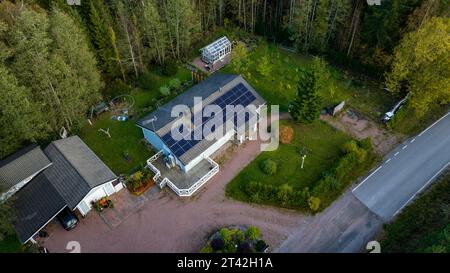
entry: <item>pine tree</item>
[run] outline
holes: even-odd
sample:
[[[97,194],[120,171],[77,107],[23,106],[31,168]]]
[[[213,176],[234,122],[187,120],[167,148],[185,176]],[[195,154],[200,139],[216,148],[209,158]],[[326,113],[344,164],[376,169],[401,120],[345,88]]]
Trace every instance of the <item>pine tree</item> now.
[[[311,123],[320,116],[321,100],[320,96],[317,93],[317,88],[316,77],[313,71],[309,70],[302,70],[301,72],[300,79],[298,85],[298,89],[296,97],[290,106],[290,112],[294,120],[301,123]]]

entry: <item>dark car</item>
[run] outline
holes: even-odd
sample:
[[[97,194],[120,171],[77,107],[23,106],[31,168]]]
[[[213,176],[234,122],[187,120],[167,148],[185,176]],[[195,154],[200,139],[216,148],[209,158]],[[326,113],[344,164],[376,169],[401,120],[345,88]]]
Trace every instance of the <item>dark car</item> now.
[[[58,219],[64,228],[65,229],[69,231],[77,226],[78,222],[79,221],[77,217],[70,209],[66,207],[66,208],[61,211],[57,216]]]

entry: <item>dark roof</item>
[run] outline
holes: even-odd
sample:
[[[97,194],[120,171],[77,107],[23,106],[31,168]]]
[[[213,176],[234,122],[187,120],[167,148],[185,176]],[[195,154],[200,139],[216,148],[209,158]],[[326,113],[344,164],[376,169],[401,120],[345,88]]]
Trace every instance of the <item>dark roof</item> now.
[[[44,151],[53,162],[53,166],[45,170],[44,173],[56,189],[66,202],[70,209],[74,209],[83,198],[88,194],[90,190],[100,185],[118,178],[89,148],[78,136],[73,136],[68,138],[58,140],[51,143]]]
[[[38,175],[29,183],[16,193],[14,202],[15,214],[14,226],[20,241],[24,243],[29,239],[45,225],[56,216],[57,213],[63,209],[66,205],[65,201],[58,193],[46,176],[42,173]]]
[[[15,185],[27,178],[37,173],[52,163],[50,161],[42,151],[38,145],[32,144],[5,158],[0,161],[0,190],[7,190],[11,188]]]
[[[142,119],[137,122],[138,125],[152,131],[155,129],[155,131],[160,129],[175,119],[177,117],[171,117],[171,111],[174,106],[181,104],[186,105],[189,107],[193,107],[194,103],[194,97],[201,97],[204,99],[208,97],[212,94],[231,81],[240,76],[235,74],[230,74],[214,73],[214,74],[184,92],[166,104],[160,107]],[[148,123],[148,119],[149,120],[156,116],[157,120],[152,123]]]
[[[171,136],[171,123],[179,117],[171,117],[171,110],[173,106],[180,104],[184,104],[191,108],[194,103],[193,96],[201,96],[203,99],[203,108],[211,103],[222,107],[220,100],[225,98],[228,94],[233,93],[233,98],[238,98],[236,103],[245,106],[251,104],[257,107],[266,103],[264,100],[241,75],[215,73],[211,76],[185,92],[168,103],[147,116],[147,118],[152,118],[156,115],[157,119],[154,125],[157,134],[171,151],[174,156],[176,157],[185,165],[189,164],[193,159],[197,157],[214,144],[218,140],[208,140],[204,138],[202,140],[178,141],[173,140]],[[137,123],[138,125],[147,129],[153,131],[153,127],[151,123],[145,124],[145,118]],[[226,104],[234,104],[233,100],[225,100]],[[191,124],[192,120],[186,120],[184,121]],[[248,98],[244,98],[244,93],[248,94]],[[226,126],[221,129],[229,129]]]

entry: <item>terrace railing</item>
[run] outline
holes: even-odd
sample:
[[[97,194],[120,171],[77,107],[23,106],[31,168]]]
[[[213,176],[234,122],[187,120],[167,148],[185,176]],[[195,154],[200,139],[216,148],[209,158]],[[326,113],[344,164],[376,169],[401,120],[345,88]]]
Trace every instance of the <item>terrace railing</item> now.
[[[165,184],[163,184],[164,180],[161,181],[161,174],[159,170],[151,163],[155,161],[163,154],[163,152],[162,150],[160,151],[148,159],[147,162],[148,167],[156,174],[153,177],[153,181],[158,184],[158,185],[160,188],[164,187]]]
[[[147,164],[151,170],[155,173],[153,180],[157,183],[160,188],[162,188],[167,184],[178,196],[187,197],[191,196],[193,194],[212,177],[219,172],[219,165],[215,161],[208,157],[204,157],[213,167],[212,169],[197,181],[190,187],[187,189],[180,189],[169,179],[165,176],[161,181],[161,172],[151,163],[157,160],[162,154],[162,150],[147,160]]]

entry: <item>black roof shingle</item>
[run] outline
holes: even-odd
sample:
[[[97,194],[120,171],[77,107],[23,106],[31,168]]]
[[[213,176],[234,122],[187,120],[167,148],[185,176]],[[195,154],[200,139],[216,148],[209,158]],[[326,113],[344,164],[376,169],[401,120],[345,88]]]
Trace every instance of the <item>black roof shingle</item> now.
[[[60,211],[66,206],[66,202],[59,194],[45,175],[42,173],[38,175],[29,183],[16,193],[14,202],[15,214],[15,219],[12,221],[20,241],[24,243],[45,225]]]

